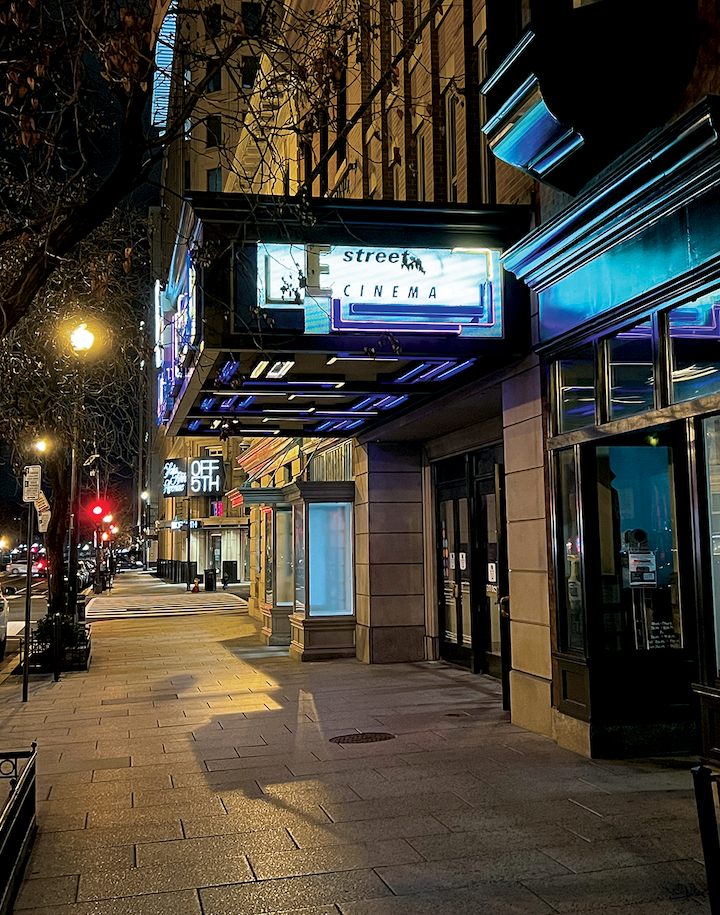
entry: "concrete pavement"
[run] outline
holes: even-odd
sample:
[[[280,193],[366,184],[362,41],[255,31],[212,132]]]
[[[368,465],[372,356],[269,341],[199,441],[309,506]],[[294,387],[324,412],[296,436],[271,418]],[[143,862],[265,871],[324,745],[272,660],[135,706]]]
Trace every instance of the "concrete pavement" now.
[[[183,615],[135,616],[93,622],[93,658],[88,672],[31,677],[29,703],[21,703],[21,678],[12,676],[0,684],[0,746],[25,749],[33,739],[39,744],[38,835],[14,911],[20,915],[240,915],[265,912],[305,915],[390,915],[602,913],[617,915],[697,915],[709,912],[688,760],[590,761],[557,748],[553,742],[513,726],[500,707],[499,683],[437,662],[370,667],[350,659],[302,665],[288,660],[285,649],[263,647],[255,623],[243,610],[229,609]],[[149,591],[162,595],[164,586],[133,572],[117,578],[129,607]]]

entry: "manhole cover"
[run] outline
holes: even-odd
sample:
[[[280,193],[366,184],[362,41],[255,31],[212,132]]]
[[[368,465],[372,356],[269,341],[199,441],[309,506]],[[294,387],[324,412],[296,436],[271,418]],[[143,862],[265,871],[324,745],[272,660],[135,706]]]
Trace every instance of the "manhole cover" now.
[[[363,733],[353,733],[334,737],[329,739],[329,742],[340,744],[367,743],[383,741],[395,738],[396,735],[380,732],[365,732]]]

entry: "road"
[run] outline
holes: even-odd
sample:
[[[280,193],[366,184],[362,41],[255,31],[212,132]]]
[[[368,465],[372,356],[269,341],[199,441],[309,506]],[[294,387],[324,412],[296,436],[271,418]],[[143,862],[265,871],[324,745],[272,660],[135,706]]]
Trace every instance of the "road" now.
[[[26,589],[26,575],[12,575],[3,571],[0,575],[0,583],[6,594],[10,609],[9,621],[24,621],[25,617]],[[47,593],[48,583],[46,578],[33,578],[32,586],[31,611],[31,619],[34,621],[46,615],[47,611]],[[15,588],[15,594],[7,593],[7,588]]]

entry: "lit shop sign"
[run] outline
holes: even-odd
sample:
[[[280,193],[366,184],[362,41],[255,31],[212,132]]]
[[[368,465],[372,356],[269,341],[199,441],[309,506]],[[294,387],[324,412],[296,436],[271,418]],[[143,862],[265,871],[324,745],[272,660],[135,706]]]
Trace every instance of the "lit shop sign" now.
[[[502,313],[500,251],[484,248],[459,248],[376,247],[340,245],[257,244],[257,271],[258,305],[264,309],[296,307],[304,311],[305,334],[325,334],[339,332],[375,332],[382,331],[443,334],[466,337],[502,337]]]
[[[163,496],[167,497],[182,496],[187,495],[187,480],[188,478],[185,459],[176,459],[164,461],[163,480]]]
[[[188,522],[184,520],[174,520],[170,522],[170,526],[171,530],[178,530],[187,529]],[[200,525],[199,521],[191,518],[190,523],[190,530],[199,529]]]
[[[224,486],[224,465],[221,457],[193,459],[190,463],[190,490],[192,495],[199,495],[222,494]]]

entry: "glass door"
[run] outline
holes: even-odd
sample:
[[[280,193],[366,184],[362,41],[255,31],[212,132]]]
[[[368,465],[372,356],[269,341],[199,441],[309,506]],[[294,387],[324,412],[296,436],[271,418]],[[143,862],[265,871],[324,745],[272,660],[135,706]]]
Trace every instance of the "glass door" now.
[[[441,657],[468,667],[472,666],[473,633],[471,617],[471,575],[468,497],[457,492],[438,490],[438,526],[440,630]]]

